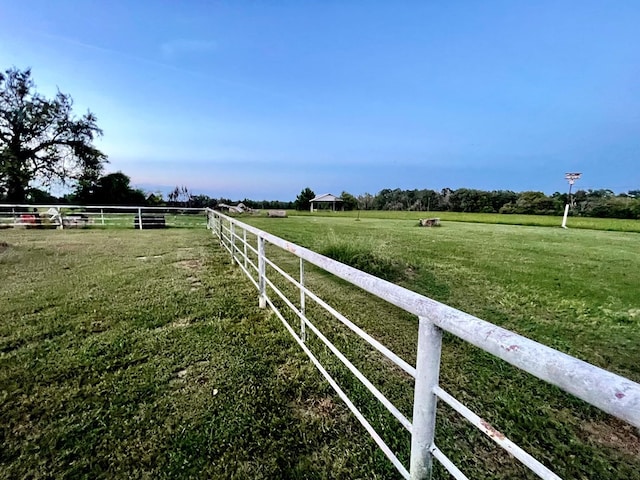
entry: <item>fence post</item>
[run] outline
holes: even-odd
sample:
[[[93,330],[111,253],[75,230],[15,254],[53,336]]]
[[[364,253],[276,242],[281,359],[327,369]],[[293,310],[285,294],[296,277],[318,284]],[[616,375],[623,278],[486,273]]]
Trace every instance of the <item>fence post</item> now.
[[[259,273],[258,277],[259,291],[259,308],[266,308],[265,274],[266,270],[265,265],[265,251],[264,238],[258,235],[258,259]]]
[[[442,338],[442,332],[432,321],[425,317],[419,317],[419,326],[413,413],[410,464],[410,474],[412,480],[427,480],[431,478],[433,460],[430,449],[433,444],[435,431],[437,398],[433,390],[438,384]]]
[[[139,208],[138,207],[138,211],[139,229],[142,230],[143,228],[142,219],[141,210],[143,209]]]
[[[104,214],[103,209],[100,210],[101,218],[101,223],[104,227],[105,222],[104,218]]]
[[[247,268],[248,259],[247,254],[247,233],[246,228],[243,228],[243,241],[244,261],[244,266],[246,270]]]
[[[561,226],[566,229],[567,218],[570,206],[568,205],[570,204],[566,204],[565,207],[562,224]]]
[[[235,224],[230,221],[230,240],[231,246],[230,244],[232,255],[232,259],[236,259],[235,237]]]
[[[304,280],[304,260],[300,257],[300,310],[303,316],[305,316],[305,303]],[[304,318],[300,318],[300,338],[302,342],[306,342],[306,332]]]
[[[15,211],[15,207],[12,207],[12,209],[13,225],[16,226],[17,224],[17,219]]]

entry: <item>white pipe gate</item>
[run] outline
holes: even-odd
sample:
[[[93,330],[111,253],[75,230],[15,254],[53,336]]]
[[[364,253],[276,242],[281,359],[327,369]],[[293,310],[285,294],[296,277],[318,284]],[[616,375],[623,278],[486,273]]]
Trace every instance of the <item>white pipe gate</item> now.
[[[554,473],[441,388],[438,381],[443,330],[571,394],[604,411],[640,428],[640,384],[570,356],[463,312],[289,242],[208,208],[208,226],[259,291],[259,303],[263,308],[269,305],[293,337],[404,478],[417,480],[431,478],[433,459],[441,463],[455,479],[468,479],[434,443],[437,399],[443,401],[542,479],[560,479]],[[370,336],[307,288],[304,277],[304,261],[314,265],[418,317],[419,321],[417,359],[415,368]],[[396,365],[415,379],[412,421],[405,417],[305,316],[305,299],[314,301]],[[311,330],[411,434],[410,465],[408,471],[305,344],[307,329]],[[289,252],[300,259],[300,277],[296,280],[265,255],[265,242]],[[300,307],[286,297],[266,275],[267,264],[300,291]],[[267,285],[300,319],[300,333],[296,333],[267,293]],[[247,232],[258,237],[255,247],[247,241]],[[249,252],[258,257],[258,264],[253,263]]]
[[[193,218],[202,216],[197,225],[204,226],[204,208],[155,206],[100,205],[94,206],[67,204],[0,204],[0,229],[11,227],[44,228],[64,228],[133,227],[141,230],[145,228],[161,228],[167,226],[194,226]]]

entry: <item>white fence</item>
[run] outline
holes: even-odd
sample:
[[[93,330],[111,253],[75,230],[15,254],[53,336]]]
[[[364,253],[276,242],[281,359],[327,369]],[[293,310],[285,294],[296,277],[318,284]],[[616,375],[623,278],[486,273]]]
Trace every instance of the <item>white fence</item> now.
[[[205,209],[199,208],[120,206],[45,205],[7,204],[0,204],[0,228],[20,227],[25,228],[135,228],[140,229],[174,227],[194,227],[206,225]]]
[[[483,350],[573,395],[604,411],[640,428],[640,384],[599,368],[465,313],[311,251],[208,208],[208,226],[258,290],[260,307],[271,307],[289,332],[404,478],[419,479],[430,478],[434,458],[456,479],[467,479],[459,469],[434,443],[437,399],[443,401],[542,479],[559,479],[557,475],[441,388],[439,378],[442,332],[446,331]],[[416,316],[419,320],[416,365],[411,365],[361,329],[308,288],[305,284],[305,262],[316,266]],[[306,314],[307,301],[313,301],[415,380],[412,420],[408,418],[344,356],[311,321]],[[318,359],[306,345],[310,330],[386,408],[411,435],[411,448],[409,469],[401,462]],[[266,256],[266,244],[275,246],[299,259],[299,274],[295,278]],[[267,266],[297,292],[295,299],[290,299],[267,273]],[[286,305],[300,320],[299,327],[293,328],[277,304]]]

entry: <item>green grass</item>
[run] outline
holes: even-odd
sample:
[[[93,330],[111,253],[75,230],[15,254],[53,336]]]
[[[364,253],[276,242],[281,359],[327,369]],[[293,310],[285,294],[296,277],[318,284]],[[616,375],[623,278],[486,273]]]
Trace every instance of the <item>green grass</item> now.
[[[640,283],[640,236],[633,233],[580,230],[569,230],[453,222],[438,228],[421,228],[406,220],[384,220],[317,217],[292,217],[285,220],[258,218],[246,219],[252,224],[316,251],[330,253],[332,249],[371,253],[380,261],[401,263],[414,270],[403,283],[410,288],[472,314],[514,330],[554,347],[565,346],[567,352],[640,381],[640,369],[635,364],[640,355],[640,297],[636,288]],[[434,292],[428,285],[411,284],[417,275],[426,272],[449,288]],[[604,345],[608,350],[605,360]]]
[[[640,382],[640,297],[636,288],[640,283],[640,237],[633,233],[558,229],[452,222],[436,229],[418,228],[412,220],[383,219],[304,216],[281,220],[251,217],[250,223],[292,241],[351,263],[363,256],[372,259],[372,265],[404,265],[395,282],[550,346]],[[441,375],[444,387],[565,478],[640,478],[640,441],[636,430],[529,376],[453,338],[446,335]],[[416,320],[368,297],[356,289],[325,276],[313,286],[344,313],[406,359],[414,361]],[[508,478],[526,476],[514,463],[499,455],[475,432],[469,431],[454,413],[442,406],[436,442],[474,478]],[[389,383],[388,371],[375,364],[369,372],[378,382]],[[345,339],[344,348],[351,349],[355,358],[366,355],[364,348],[354,347]],[[409,394],[397,398],[406,414],[411,414]],[[395,384],[389,391],[395,394],[399,386]]]
[[[132,230],[1,231],[0,238],[11,246],[0,248],[0,278],[11,278],[0,286],[0,359],[0,478],[399,478],[391,466],[272,314],[257,308],[255,289],[204,229]],[[417,228],[412,217],[387,219],[304,216],[281,219],[245,217],[246,221],[293,241],[373,271],[402,285],[640,382],[640,296],[640,236],[631,233],[448,222],[438,229]],[[634,429],[446,334],[441,374],[443,387],[565,478],[640,479],[640,441]],[[410,362],[414,362],[418,320],[332,276],[307,267],[306,283],[360,326]],[[447,408],[440,405],[436,442],[472,478],[535,478]],[[307,311],[318,327],[410,418],[412,381],[308,302]],[[410,438],[311,334],[308,344],[407,465]],[[297,260],[270,246],[266,252],[292,274],[298,270]],[[296,300],[296,291],[283,286],[269,267],[269,276]],[[436,479],[450,478],[439,468]],[[297,319],[287,317],[297,330]]]
[[[386,478],[393,470],[370,442],[363,439],[355,421],[315,371],[278,321],[257,306],[255,291],[205,230],[178,229],[162,231],[5,231],[0,238],[10,246],[0,246],[0,278],[9,280],[0,283],[0,430],[0,478]]]
[[[403,220],[413,220],[417,223],[420,218],[439,217],[442,221],[451,222],[480,223],[514,225],[555,227],[561,227],[563,217],[535,215],[517,215],[485,213],[438,212],[398,211],[362,211],[332,212],[328,211],[314,212],[289,210],[288,215],[293,216],[302,216],[340,218],[349,218]],[[568,217],[567,226],[573,229],[586,229],[629,232],[640,232],[640,220],[592,218],[586,217]]]

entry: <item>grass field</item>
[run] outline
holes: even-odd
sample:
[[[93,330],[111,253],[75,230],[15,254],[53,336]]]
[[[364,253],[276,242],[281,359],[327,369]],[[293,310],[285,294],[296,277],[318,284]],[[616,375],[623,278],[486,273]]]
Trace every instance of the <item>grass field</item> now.
[[[417,223],[418,219],[423,218],[437,217],[444,221],[451,222],[480,223],[530,226],[561,227],[563,217],[535,215],[513,215],[507,214],[485,213],[442,212],[396,211],[380,211],[372,210],[337,212],[314,212],[289,210],[289,216],[306,216],[317,217],[326,216],[330,218],[349,218],[401,220],[413,220]],[[595,218],[585,217],[569,217],[567,223],[570,228],[630,232],[640,232],[640,220]]]
[[[299,244],[328,254],[367,258],[371,264],[396,266],[410,274],[396,276],[397,283],[572,355],[640,382],[640,294],[640,236],[632,233],[447,222],[440,228],[422,229],[409,220],[301,216],[284,219],[249,218],[250,223]],[[604,415],[563,394],[450,337],[445,338],[442,373],[443,385],[539,458],[545,459],[564,478],[640,478],[640,442],[634,429]],[[443,449],[476,478],[522,478],[525,474],[503,458],[484,455],[492,449],[483,444],[475,433],[460,429],[460,422],[443,408],[444,417],[439,426],[437,442],[448,446]],[[328,298],[336,298],[341,310],[406,358],[411,359],[415,345],[415,320],[394,314],[393,321],[381,304],[359,312],[362,302],[355,292],[340,284],[338,288],[325,287]],[[482,459],[474,459],[462,450],[467,448]]]
[[[0,478],[352,478],[385,478],[393,471],[371,443],[351,436],[357,424],[333,396],[278,321],[258,308],[255,293],[206,230],[173,229],[164,231],[15,231],[3,231],[0,240],[10,245],[0,248],[0,416]]]
[[[205,230],[171,229],[164,231],[1,231],[0,239],[10,245],[0,248],[0,278],[10,278],[0,288],[0,393],[0,441],[0,477],[219,478],[397,478],[395,471],[300,351],[276,318],[257,307],[255,290]],[[410,219],[317,217],[247,218],[250,223],[321,252],[363,258],[402,285],[640,382],[640,295],[640,236],[630,233],[445,222],[442,228],[420,229]],[[443,354],[442,385],[565,478],[640,479],[640,441],[634,429],[446,335]],[[308,283],[357,323],[409,361],[414,361],[417,321],[330,276],[310,270]],[[534,478],[444,407],[440,407],[436,442],[472,478]],[[324,322],[335,342],[410,417],[411,383],[346,334]],[[408,458],[408,438],[339,368],[327,361],[337,376],[404,461]],[[449,478],[439,469],[435,478]]]

